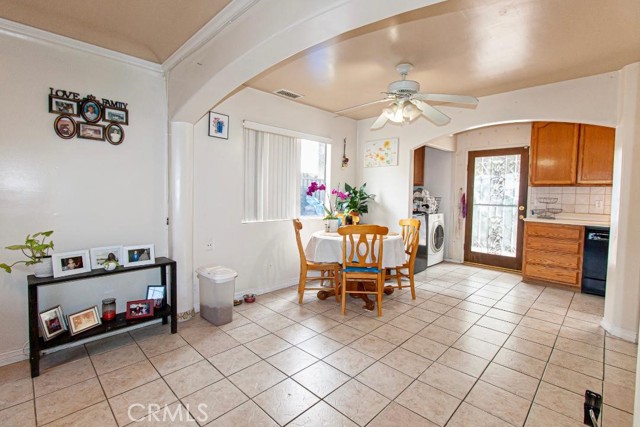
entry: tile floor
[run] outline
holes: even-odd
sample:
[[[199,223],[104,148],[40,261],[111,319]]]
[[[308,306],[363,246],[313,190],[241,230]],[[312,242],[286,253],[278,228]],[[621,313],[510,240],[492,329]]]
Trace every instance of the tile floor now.
[[[522,284],[518,275],[453,264],[440,264],[418,275],[417,299],[413,302],[407,289],[384,298],[382,319],[362,309],[359,300],[349,300],[347,316],[342,316],[334,299],[319,302],[312,291],[306,294],[304,306],[297,305],[295,287],[259,296],[257,303],[237,306],[233,322],[218,328],[199,318],[179,324],[179,334],[171,335],[167,326],[155,325],[43,357],[42,374],[31,381],[26,361],[0,368],[0,426],[126,425],[137,419],[142,425],[277,426],[334,426],[563,427],[582,426],[583,393],[588,388],[604,395],[602,427],[626,427],[632,425],[637,345],[608,337],[598,324],[603,311],[603,299],[552,288]]]

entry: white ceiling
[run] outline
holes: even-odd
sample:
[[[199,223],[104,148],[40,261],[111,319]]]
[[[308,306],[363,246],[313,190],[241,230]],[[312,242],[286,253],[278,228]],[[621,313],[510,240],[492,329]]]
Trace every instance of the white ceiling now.
[[[253,78],[245,85],[267,92],[285,89],[304,95],[298,102],[329,111],[336,111],[382,98],[389,82],[399,78],[394,68],[397,63],[410,61],[415,67],[408,77],[419,82],[423,92],[464,94],[478,97],[617,70],[630,63],[640,61],[640,0],[449,0],[442,3],[405,14],[358,29],[303,52]],[[183,1],[161,0],[112,0],[105,2],[90,0],[0,0],[0,17],[158,63],[163,62],[230,2],[226,0],[195,0]],[[384,104],[348,112],[348,116],[357,119],[377,116]]]

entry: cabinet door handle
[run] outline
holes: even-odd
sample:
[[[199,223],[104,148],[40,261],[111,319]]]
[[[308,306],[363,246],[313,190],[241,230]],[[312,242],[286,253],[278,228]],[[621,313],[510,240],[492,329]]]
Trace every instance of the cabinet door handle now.
[[[525,210],[525,206],[519,206],[518,209],[519,211],[523,211]]]
[[[525,219],[524,218],[524,215],[520,215],[517,217],[521,220]]]

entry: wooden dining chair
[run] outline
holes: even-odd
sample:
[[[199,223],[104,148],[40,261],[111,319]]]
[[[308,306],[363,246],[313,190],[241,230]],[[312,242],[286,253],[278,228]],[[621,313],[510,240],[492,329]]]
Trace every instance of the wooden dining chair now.
[[[395,274],[387,274],[385,280],[389,278],[395,278],[397,281],[397,285],[386,285],[402,289],[402,278],[405,277],[409,280],[412,298],[414,300],[416,299],[414,277],[415,261],[419,244],[419,232],[421,223],[419,219],[409,218],[398,221],[402,230],[401,232],[403,240],[406,259],[402,265],[394,267]]]
[[[338,228],[338,233],[343,236],[343,253],[341,295],[342,300],[341,307],[343,316],[346,310],[346,294],[376,294],[378,316],[382,316],[382,296],[384,288],[384,281],[385,273],[382,266],[383,252],[383,237],[388,234],[388,228],[376,225],[352,225]],[[373,283],[376,288],[372,291],[368,291],[357,284],[350,289],[347,289],[347,282]]]
[[[299,298],[299,304],[303,303],[304,292],[307,290],[328,290],[325,287],[311,288],[306,287],[307,282],[320,281],[321,286],[327,281],[332,281],[335,294],[336,301],[339,301],[339,274],[341,267],[339,263],[321,263],[309,262],[306,258],[299,231],[303,228],[300,219],[293,219],[293,222],[300,259],[300,272],[298,288]],[[320,276],[309,276],[308,273],[312,271],[320,272]]]

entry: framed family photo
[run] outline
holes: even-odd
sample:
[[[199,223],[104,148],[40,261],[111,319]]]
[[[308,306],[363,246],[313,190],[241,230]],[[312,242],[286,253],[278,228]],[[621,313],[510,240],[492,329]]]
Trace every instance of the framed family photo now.
[[[100,104],[96,100],[92,99],[88,99],[81,103],[80,114],[84,120],[90,123],[94,123],[98,122],[101,118],[102,114],[102,108]]]
[[[54,278],[63,277],[83,273],[91,272],[91,264],[88,250],[82,250],[80,251],[62,253],[55,253],[52,255],[52,259]]]
[[[228,139],[229,125],[229,116],[222,114],[210,111],[209,114],[209,136],[224,139]]]
[[[97,305],[68,316],[68,324],[71,335],[75,335],[97,326],[101,325],[101,321]]]
[[[104,141],[104,127],[101,125],[85,123],[81,122],[78,126],[79,126],[78,131],[78,138],[95,140]]]
[[[142,300],[131,301],[127,302],[126,312],[125,316],[127,320],[132,320],[141,318],[152,317],[154,314],[154,299],[146,299]]]
[[[121,262],[122,254],[122,246],[107,246],[109,247],[90,248],[91,266],[92,269],[103,269],[105,261],[115,261],[119,263]]]
[[[77,132],[77,127],[76,123],[74,119],[68,115],[60,115],[55,119],[54,124],[54,129],[56,133],[60,138],[65,139],[70,139],[74,137]]]
[[[128,125],[128,110],[117,109],[110,107],[105,107],[104,109],[103,120],[114,123],[118,123],[124,125]]]
[[[62,309],[60,305],[59,305],[39,313],[39,318],[42,336],[46,342],[47,341],[63,333],[67,330],[67,327]]]
[[[105,132],[105,137],[108,142],[113,145],[120,145],[124,140],[124,136],[125,136],[123,128],[119,124],[115,123],[111,123],[106,127]]]
[[[77,102],[72,100],[60,97],[49,95],[49,112],[56,114],[64,114],[74,116],[78,116],[78,106]]]
[[[154,244],[145,244],[143,245],[127,246],[123,248],[122,260],[121,264],[126,267],[155,264]]]

